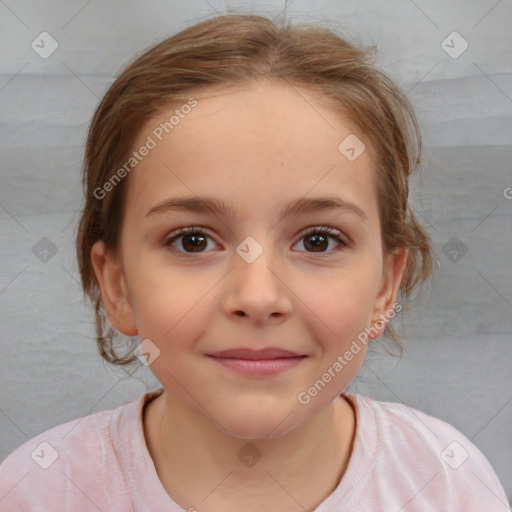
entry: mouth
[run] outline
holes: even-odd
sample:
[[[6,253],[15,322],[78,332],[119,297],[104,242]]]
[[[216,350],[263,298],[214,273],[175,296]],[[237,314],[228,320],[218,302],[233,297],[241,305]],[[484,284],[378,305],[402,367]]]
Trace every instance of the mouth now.
[[[295,367],[308,356],[305,355],[274,347],[261,350],[241,349],[233,349],[216,352],[206,355],[216,363],[242,374],[251,375],[274,375],[285,371]]]
[[[264,360],[281,359],[297,357],[306,357],[303,355],[287,350],[275,347],[265,348],[267,349],[255,350],[245,348],[225,350],[208,354],[209,356],[226,358],[250,360]]]

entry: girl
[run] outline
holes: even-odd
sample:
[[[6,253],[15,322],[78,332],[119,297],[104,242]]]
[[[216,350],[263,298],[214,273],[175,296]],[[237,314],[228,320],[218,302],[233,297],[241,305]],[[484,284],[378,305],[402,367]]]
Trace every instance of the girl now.
[[[52,428],[22,445],[3,462],[0,471],[0,508],[4,511],[35,510],[170,511],[456,511],[509,510],[502,485],[482,453],[451,425],[403,405],[380,402],[345,391],[364,360],[369,341],[384,335],[400,343],[390,321],[416,288],[425,283],[432,271],[431,242],[407,205],[409,175],[420,162],[421,139],[412,109],[397,86],[368,62],[368,55],[324,28],[281,26],[260,16],[229,15],[202,22],[158,44],[133,62],[110,88],[94,115],[87,140],[84,174],[86,198],[77,236],[77,251],[84,290],[95,306],[100,355],[113,364],[128,365],[139,359],[152,370],[162,387],[128,404]],[[140,345],[120,353],[115,341],[117,333],[140,338]]]

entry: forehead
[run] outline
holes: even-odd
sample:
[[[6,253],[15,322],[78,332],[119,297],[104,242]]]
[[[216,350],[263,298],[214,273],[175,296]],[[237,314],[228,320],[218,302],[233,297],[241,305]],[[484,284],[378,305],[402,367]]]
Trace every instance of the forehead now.
[[[133,149],[137,150],[150,140],[153,147],[130,174],[127,200],[140,214],[171,195],[213,195],[239,205],[253,212],[260,208],[268,208],[271,203],[282,203],[307,195],[332,195],[336,192],[345,199],[365,205],[369,217],[377,213],[376,192],[369,141],[353,123],[329,106],[328,102],[316,91],[283,83],[252,83],[227,89],[211,89],[192,95],[197,103],[191,102],[171,106],[164,108],[146,123],[140,131]],[[355,136],[367,146],[357,159],[351,161],[340,151],[339,144],[350,136]]]

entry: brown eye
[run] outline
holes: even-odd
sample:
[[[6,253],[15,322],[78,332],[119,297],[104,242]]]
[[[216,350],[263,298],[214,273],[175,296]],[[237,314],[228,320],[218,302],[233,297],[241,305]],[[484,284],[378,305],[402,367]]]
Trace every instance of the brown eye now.
[[[205,232],[198,228],[183,228],[174,232],[164,241],[163,245],[168,248],[173,252],[182,254],[193,253],[210,252],[205,250],[208,245],[208,240],[211,239]]]
[[[341,237],[342,233],[337,230],[325,226],[310,228],[307,232],[303,234],[300,240],[303,244],[306,252],[321,255],[328,255],[344,249],[350,245]],[[170,234],[163,243],[163,246],[168,248],[172,252],[181,255],[210,252],[207,250],[208,246],[208,241],[213,239],[201,228],[191,227],[179,229]],[[336,243],[333,248],[332,240]]]
[[[187,234],[182,236],[181,244],[184,249],[191,252],[200,252],[207,246],[206,237],[200,234],[195,233],[191,234]]]
[[[302,236],[301,241],[304,240],[303,244],[307,252],[320,253],[325,253],[329,254],[338,250],[344,249],[348,244],[340,237],[341,233],[333,228],[325,227],[319,227],[317,228],[311,228]],[[330,240],[334,240],[337,244],[329,250]]]
[[[325,251],[328,247],[329,243],[329,237],[323,234],[315,234],[309,235],[303,238],[307,241],[304,244],[305,247],[312,250],[314,252],[321,252]]]

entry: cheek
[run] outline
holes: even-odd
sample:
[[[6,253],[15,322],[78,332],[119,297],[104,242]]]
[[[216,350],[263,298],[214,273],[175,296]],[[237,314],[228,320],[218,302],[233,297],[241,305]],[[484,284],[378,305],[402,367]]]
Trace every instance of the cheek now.
[[[140,337],[155,339],[156,342],[165,344],[168,339],[182,339],[175,333],[186,328],[193,331],[198,319],[201,318],[201,307],[204,307],[205,296],[212,285],[209,279],[198,279],[190,274],[190,269],[179,269],[161,265],[145,264],[143,258],[139,256],[132,259],[132,265],[128,260],[126,263],[127,279],[130,284],[130,297]]]
[[[309,297],[305,302],[310,309],[310,313],[323,323],[328,337],[337,339],[339,343],[343,343],[349,337],[355,336],[363,329],[368,326],[375,297],[375,282],[377,278],[372,270],[367,267],[364,272],[358,272],[355,268],[334,272],[330,275],[329,279],[320,284],[317,291],[312,294],[308,287],[304,285],[303,296]]]
[[[340,280],[335,285],[331,284],[325,292],[323,300],[319,297],[311,309],[315,314],[309,313],[310,322],[308,326],[309,331],[316,332],[316,352],[318,364],[314,371],[315,377],[308,380],[308,384],[313,387],[303,391],[316,393],[315,383],[321,380],[320,389],[325,389],[316,400],[320,403],[328,403],[344,391],[360,370],[367,352],[368,339],[365,335],[369,322],[372,303],[370,289],[357,280],[347,282]]]

